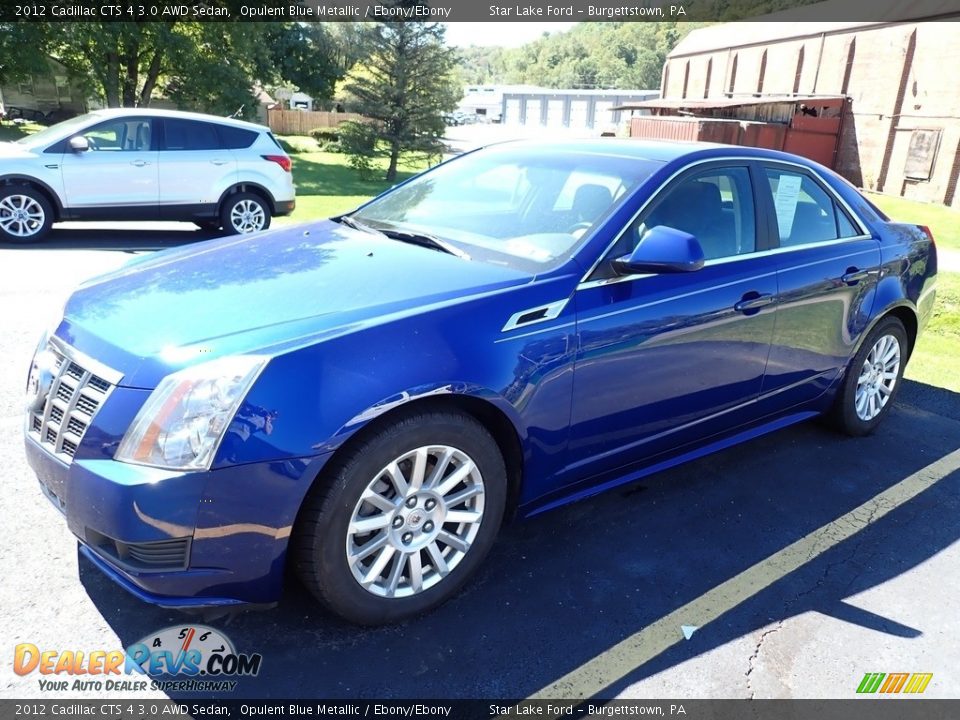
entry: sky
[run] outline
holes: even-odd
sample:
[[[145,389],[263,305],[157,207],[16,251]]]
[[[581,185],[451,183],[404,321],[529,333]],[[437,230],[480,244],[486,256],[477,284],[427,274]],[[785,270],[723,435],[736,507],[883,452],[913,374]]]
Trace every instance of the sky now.
[[[446,23],[446,40],[450,46],[489,45],[499,45],[509,47],[518,47],[536,39],[546,32],[565,31],[577,23],[569,22],[498,22],[464,22]]]

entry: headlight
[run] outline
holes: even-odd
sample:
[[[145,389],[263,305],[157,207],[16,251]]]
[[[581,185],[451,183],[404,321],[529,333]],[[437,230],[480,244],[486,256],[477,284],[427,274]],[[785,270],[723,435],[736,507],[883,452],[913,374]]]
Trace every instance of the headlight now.
[[[246,394],[267,362],[267,358],[248,355],[226,357],[191,367],[167,376],[152,393],[137,415],[121,442],[115,457],[119,461],[168,469],[189,470],[205,470],[209,468],[226,430]]]

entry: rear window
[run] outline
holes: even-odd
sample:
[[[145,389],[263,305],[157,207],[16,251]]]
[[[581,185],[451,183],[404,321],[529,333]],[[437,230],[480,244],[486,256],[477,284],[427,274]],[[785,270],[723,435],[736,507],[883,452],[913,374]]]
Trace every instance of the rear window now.
[[[220,142],[215,125],[198,121],[174,119],[164,119],[165,135],[164,149],[168,151],[203,150],[220,149]]]
[[[250,147],[254,142],[258,133],[252,130],[222,125],[218,125],[217,129],[222,147],[228,149],[244,149]]]

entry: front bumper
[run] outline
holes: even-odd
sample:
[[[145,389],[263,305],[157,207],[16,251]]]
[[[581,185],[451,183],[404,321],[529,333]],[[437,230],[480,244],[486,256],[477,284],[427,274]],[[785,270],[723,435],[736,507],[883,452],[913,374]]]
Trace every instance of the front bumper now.
[[[235,466],[205,472],[183,473],[143,467],[102,459],[78,458],[68,465],[27,437],[26,455],[46,495],[65,516],[69,529],[78,537],[84,554],[117,583],[144,601],[167,607],[198,607],[244,603],[267,604],[276,602],[281,595],[288,540],[302,499],[327,456]]]

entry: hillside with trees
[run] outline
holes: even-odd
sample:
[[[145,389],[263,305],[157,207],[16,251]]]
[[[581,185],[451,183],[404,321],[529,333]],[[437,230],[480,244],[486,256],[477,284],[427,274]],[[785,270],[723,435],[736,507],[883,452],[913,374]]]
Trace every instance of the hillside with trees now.
[[[600,23],[581,23],[565,32],[544,33],[541,38],[518,48],[486,47],[471,46],[460,50],[461,58],[460,72],[463,84],[525,84],[558,88],[654,89],[660,87],[661,73],[667,54],[690,31],[710,23],[678,22],[604,22]]]

